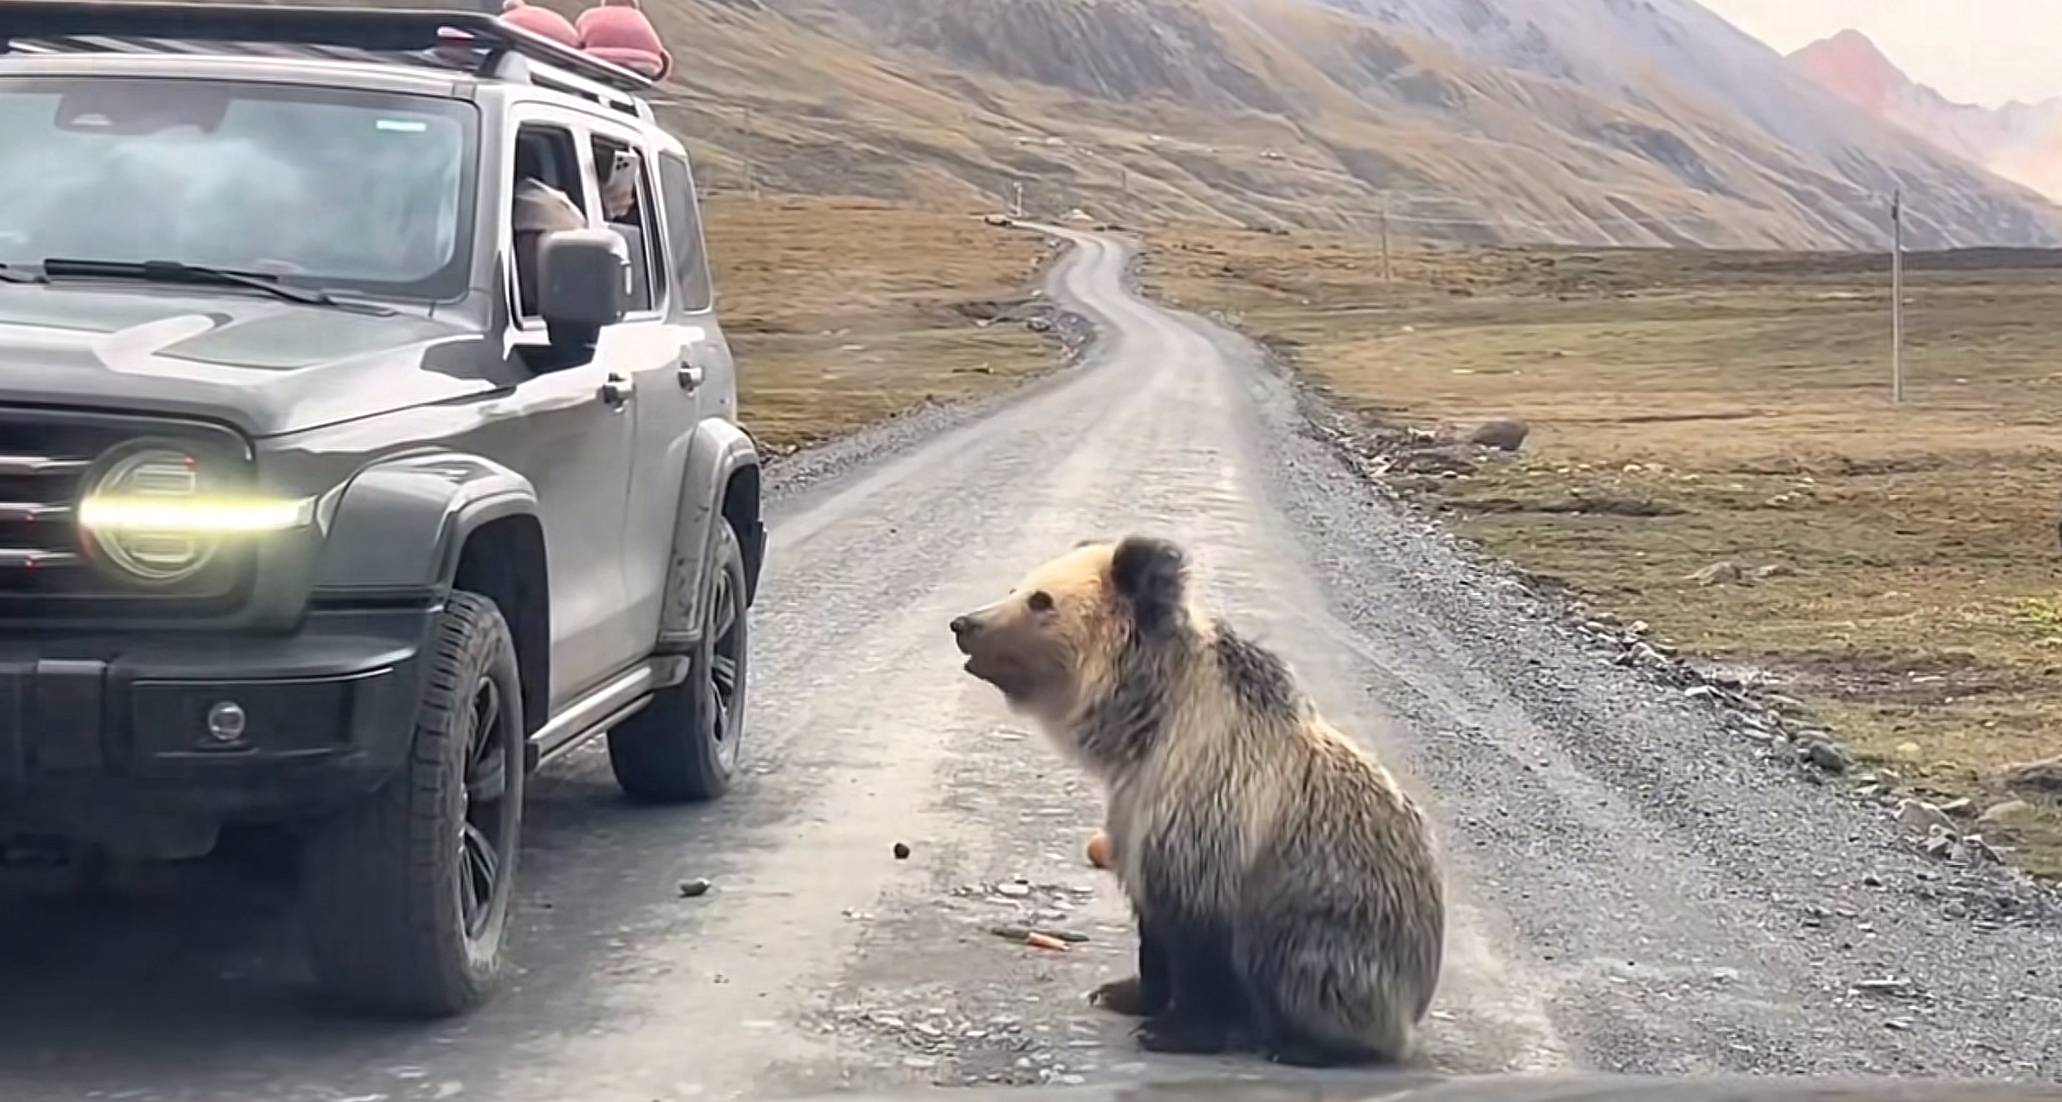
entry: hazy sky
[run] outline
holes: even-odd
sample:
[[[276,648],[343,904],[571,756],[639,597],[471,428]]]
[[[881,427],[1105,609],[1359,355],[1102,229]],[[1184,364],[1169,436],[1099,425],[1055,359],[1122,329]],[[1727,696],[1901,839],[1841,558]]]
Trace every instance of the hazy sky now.
[[[2062,48],[2062,0],[1699,0],[1705,6],[1785,53],[1848,26],[1864,32],[1910,75],[1955,100],[1995,105],[2014,98],[2032,100],[2062,95],[2062,64],[2058,64],[2058,48]]]

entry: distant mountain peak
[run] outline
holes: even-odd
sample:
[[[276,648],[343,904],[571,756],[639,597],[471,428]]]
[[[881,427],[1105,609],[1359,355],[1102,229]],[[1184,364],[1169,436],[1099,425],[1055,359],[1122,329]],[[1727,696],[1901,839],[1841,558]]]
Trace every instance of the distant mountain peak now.
[[[1819,42],[1845,50],[1860,51],[1872,54],[1886,65],[1890,65],[1889,59],[1865,33],[1855,28],[1845,28]]]
[[[1997,109],[1953,101],[1930,86],[1913,81],[1863,33],[1849,29],[1810,44],[1788,56],[1791,66],[1823,89],[1950,152],[2054,198],[2062,198],[2062,99],[2026,104],[2013,103]]]
[[[1808,44],[1790,55],[1791,63],[1823,87],[1867,110],[1881,112],[1898,97],[1910,93],[1915,83],[1863,32],[1850,28]]]
[[[1853,28],[1846,28],[1826,37],[1815,40],[1794,52],[1793,57],[1818,55],[1838,58],[1851,63],[1856,63],[1883,70],[1896,71],[1897,67],[1880,47],[1865,33]]]

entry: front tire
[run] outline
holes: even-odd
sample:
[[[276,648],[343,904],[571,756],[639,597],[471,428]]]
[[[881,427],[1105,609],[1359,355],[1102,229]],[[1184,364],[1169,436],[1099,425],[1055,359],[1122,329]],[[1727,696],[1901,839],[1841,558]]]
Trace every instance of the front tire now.
[[[411,751],[400,771],[364,802],[316,825],[303,854],[303,907],[313,970],[322,992],[353,1009],[394,1016],[447,1017],[483,1004],[499,980],[510,911],[525,786],[525,740],[520,677],[509,630],[494,603],[479,595],[454,591],[437,619],[419,693]]]
[[[727,522],[718,520],[713,556],[704,579],[703,622],[686,681],[655,694],[649,705],[609,731],[607,741],[612,769],[621,789],[633,799],[654,804],[713,800],[727,792],[737,770],[744,727],[749,649],[749,613],[743,553],[736,533]]]

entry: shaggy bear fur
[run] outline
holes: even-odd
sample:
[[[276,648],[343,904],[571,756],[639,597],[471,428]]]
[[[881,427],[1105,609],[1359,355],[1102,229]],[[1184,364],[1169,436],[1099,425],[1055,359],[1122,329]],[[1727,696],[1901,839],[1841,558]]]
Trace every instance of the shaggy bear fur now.
[[[1000,688],[1012,708],[1035,719],[1058,745],[1105,783],[1114,868],[1139,920],[1139,972],[1096,991],[1098,1004],[1148,1019],[1137,1029],[1141,1046],[1153,1051],[1202,1053],[1254,1047],[1280,1062],[1313,1066],[1392,1062],[1405,1055],[1437,985],[1444,943],[1444,891],[1427,818],[1381,765],[1322,719],[1280,658],[1192,606],[1186,556],[1170,541],[1134,536],[1115,542],[1088,542],[1035,570],[1005,598],[955,619],[951,624],[969,673]]]

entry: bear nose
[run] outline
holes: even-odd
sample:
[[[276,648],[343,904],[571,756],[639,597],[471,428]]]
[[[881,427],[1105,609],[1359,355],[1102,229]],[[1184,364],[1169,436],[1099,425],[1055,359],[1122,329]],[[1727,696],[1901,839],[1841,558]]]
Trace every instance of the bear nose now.
[[[975,626],[973,618],[968,615],[961,615],[956,617],[950,622],[949,627],[955,637],[963,637],[972,632]]]

